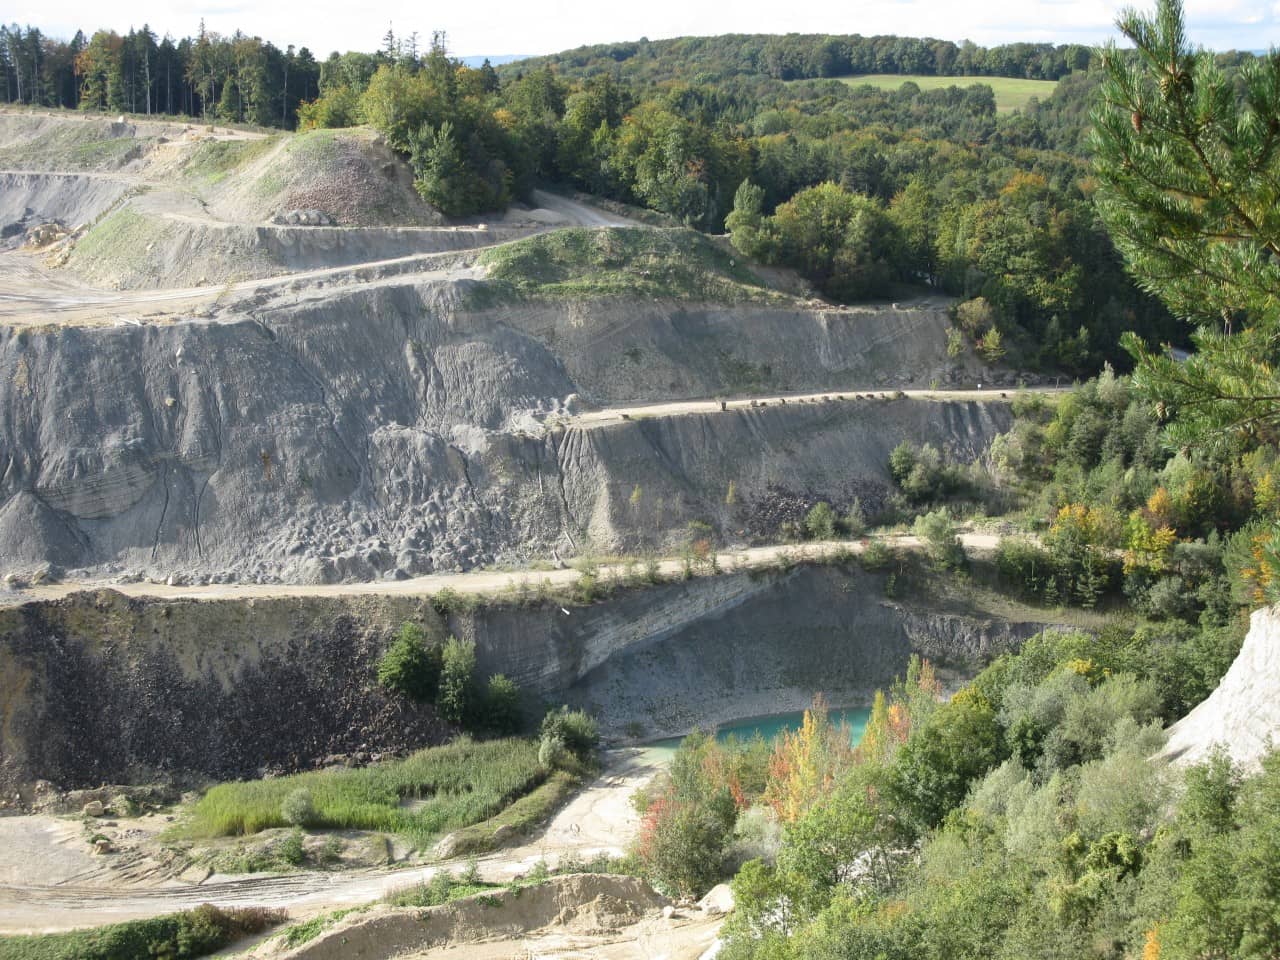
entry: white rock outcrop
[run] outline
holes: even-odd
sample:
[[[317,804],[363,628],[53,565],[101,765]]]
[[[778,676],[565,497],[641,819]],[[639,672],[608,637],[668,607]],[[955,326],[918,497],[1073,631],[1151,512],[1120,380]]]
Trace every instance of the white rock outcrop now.
[[[1253,612],[1250,628],[1239,654],[1218,686],[1208,698],[1170,728],[1168,741],[1161,755],[1179,764],[1192,764],[1202,761],[1218,743],[1225,746],[1233,760],[1247,768],[1256,768],[1274,742],[1280,742],[1280,605]]]

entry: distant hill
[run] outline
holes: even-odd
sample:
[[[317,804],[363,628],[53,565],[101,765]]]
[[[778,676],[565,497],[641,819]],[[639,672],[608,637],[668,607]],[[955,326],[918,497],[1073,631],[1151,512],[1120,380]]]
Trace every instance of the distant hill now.
[[[507,55],[480,55],[459,57],[460,61],[465,65],[472,68],[480,68],[486,59],[494,67],[527,59],[533,55],[523,54]]]

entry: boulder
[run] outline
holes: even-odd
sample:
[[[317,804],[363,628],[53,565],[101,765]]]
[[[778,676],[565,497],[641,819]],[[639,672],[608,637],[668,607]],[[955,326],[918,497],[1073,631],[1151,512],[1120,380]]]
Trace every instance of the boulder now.
[[[432,852],[435,859],[446,860],[451,859],[457,854],[460,838],[456,832],[447,834],[435,845]]]
[[[722,883],[714,887],[698,902],[698,906],[703,913],[711,916],[729,913],[734,909],[734,898],[730,885]]]
[[[105,808],[103,803],[98,800],[94,800],[85,804],[82,810],[82,814],[86,816],[99,818],[105,815]]]

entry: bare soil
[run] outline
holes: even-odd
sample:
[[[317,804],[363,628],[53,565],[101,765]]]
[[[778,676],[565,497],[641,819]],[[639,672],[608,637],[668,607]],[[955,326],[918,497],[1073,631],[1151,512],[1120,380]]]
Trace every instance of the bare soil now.
[[[201,870],[177,875],[165,868],[157,834],[166,824],[162,817],[109,821],[36,815],[0,818],[0,933],[41,932],[78,928],[167,913],[209,903],[224,906],[260,905],[287,909],[295,920],[324,911],[367,903],[393,891],[425,882],[441,869],[458,871],[460,862],[334,873],[309,871],[289,874],[211,875]],[[496,852],[478,860],[482,878],[502,884],[526,873],[541,859],[554,868],[564,858],[585,860],[599,853],[620,855],[634,836],[638,821],[628,799],[662,767],[661,757],[646,751],[632,749],[609,752],[604,772],[555,815],[537,837],[517,847]],[[97,856],[90,852],[89,837],[100,832],[121,846],[121,852]]]

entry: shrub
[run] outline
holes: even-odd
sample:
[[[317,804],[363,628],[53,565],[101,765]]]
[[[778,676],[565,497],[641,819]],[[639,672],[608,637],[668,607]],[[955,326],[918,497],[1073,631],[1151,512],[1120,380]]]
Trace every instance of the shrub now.
[[[864,568],[869,571],[881,570],[889,566],[894,557],[892,549],[882,541],[874,540],[867,543],[861,555],[861,561]]]
[[[489,679],[484,699],[484,713],[485,725],[491,730],[499,734],[507,735],[517,732],[521,725],[520,694],[518,686],[504,674],[496,674]]]
[[[845,533],[850,537],[860,537],[865,534],[867,526],[866,515],[860,498],[854,498],[843,521]]]
[[[637,852],[645,873],[655,885],[674,896],[697,896],[721,879],[725,865],[726,853],[737,817],[737,806],[727,769],[720,763],[728,758],[713,739],[696,732],[684,739],[673,758],[669,772],[650,785],[637,848]]]
[[[562,738],[553,734],[543,733],[539,743],[538,760],[540,764],[548,768],[560,766],[565,760],[567,756],[566,746]]]
[[[301,828],[296,828],[290,832],[278,843],[276,852],[283,861],[293,866],[298,866],[302,864],[306,857],[304,846],[304,836]]]
[[[939,449],[931,444],[917,446],[910,441],[904,441],[890,453],[889,464],[891,475],[910,503],[922,503],[945,497],[955,492],[963,486],[963,476],[956,466],[947,462]]]
[[[439,687],[436,704],[441,717],[452,724],[460,726],[469,719],[475,706],[474,673],[476,662],[474,641],[460,641],[455,637],[449,637],[443,648]]]
[[[557,710],[553,709],[544,716],[541,727],[541,738],[544,743],[550,740],[557,740],[571,753],[580,760],[586,760],[600,742],[598,725],[594,718],[582,710],[572,710],[567,706],[563,706]]]
[[[1049,553],[1030,541],[1017,538],[1002,538],[997,550],[996,565],[1002,580],[1025,597],[1041,596],[1044,585],[1055,570],[1052,558]]]
[[[439,648],[427,644],[425,634],[420,626],[406,622],[399,630],[394,641],[381,658],[378,665],[378,682],[385,689],[396,694],[424,702],[429,701],[436,695],[441,673],[441,654]]]
[[[920,538],[931,560],[941,568],[955,568],[964,564],[965,555],[957,535],[954,523],[946,510],[938,510],[917,517],[913,529],[916,536]]]
[[[311,792],[304,788],[298,788],[289,793],[281,803],[281,816],[285,823],[297,827],[307,827],[316,822],[316,812]]]
[[[833,539],[835,532],[835,515],[830,505],[825,502],[820,502],[809,511],[805,519],[805,528],[811,539],[826,540]]]
[[[990,303],[983,297],[976,298],[960,303],[955,309],[957,323],[962,331],[975,339],[979,336],[981,331],[991,327],[995,321],[995,313]]]
[[[431,604],[435,612],[444,619],[454,612],[465,612],[475,607],[476,600],[449,587],[444,587],[431,597]]]
[[[937,825],[946,813],[963,800],[973,780],[1001,762],[1000,731],[991,703],[970,688],[961,692],[936,710],[923,726],[913,731],[898,753],[891,777],[889,792],[905,824],[921,833]]]

